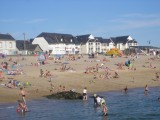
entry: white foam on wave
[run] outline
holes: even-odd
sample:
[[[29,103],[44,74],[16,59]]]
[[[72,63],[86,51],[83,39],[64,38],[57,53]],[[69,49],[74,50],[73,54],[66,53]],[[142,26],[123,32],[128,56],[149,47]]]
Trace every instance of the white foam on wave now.
[[[10,106],[8,107],[5,108],[11,109],[16,107],[13,106]]]

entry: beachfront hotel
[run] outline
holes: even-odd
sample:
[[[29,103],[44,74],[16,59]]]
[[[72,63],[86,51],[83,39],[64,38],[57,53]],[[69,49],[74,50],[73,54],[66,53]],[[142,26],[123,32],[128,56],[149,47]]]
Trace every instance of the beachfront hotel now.
[[[121,50],[124,50],[130,47],[131,46],[138,46],[138,42],[135,40],[130,36],[110,37],[112,38],[106,39],[105,39],[101,37],[95,37],[91,34],[82,35],[76,36],[74,36],[70,34],[51,33],[47,33],[43,32],[35,38],[32,43],[33,44],[37,44],[41,47],[43,51],[47,51],[52,54],[83,54],[100,53],[105,52],[113,48],[117,48]]]
[[[130,36],[125,36],[111,37],[108,39],[100,37],[96,37],[91,34],[82,35],[74,36],[70,34],[54,33],[43,32],[33,39],[29,41],[23,40],[16,40],[9,34],[0,34],[0,52],[9,55],[22,54],[27,55],[25,54],[30,54],[36,52],[47,52],[51,54],[57,55],[70,54],[83,54],[100,53],[104,53],[107,51],[108,51],[113,48],[117,48],[123,51],[124,50],[131,47],[132,46],[138,46],[138,42]]]

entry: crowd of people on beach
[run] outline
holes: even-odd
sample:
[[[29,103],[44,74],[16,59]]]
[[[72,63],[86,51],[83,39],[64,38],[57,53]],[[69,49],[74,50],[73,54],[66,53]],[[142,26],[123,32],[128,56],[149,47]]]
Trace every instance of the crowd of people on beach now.
[[[136,70],[136,67],[134,67],[131,60],[129,59],[125,62],[126,61],[118,63],[115,65],[119,67],[115,69],[114,70],[108,67],[106,63],[111,61],[103,57],[103,59],[98,61],[100,63],[97,63],[97,60],[93,60],[89,59],[90,60],[86,60],[83,62],[95,62],[93,66],[86,66],[85,75],[89,75],[89,74],[93,75],[93,84],[94,82],[95,84],[94,80],[98,79],[99,80],[109,79],[113,78],[117,79],[121,77],[119,74],[118,70],[125,70],[127,67],[127,70]],[[4,78],[3,72],[4,73],[7,69],[6,75],[21,75],[25,73],[21,67],[20,68],[18,62],[12,60],[14,59],[9,59],[10,62],[13,61],[13,63],[12,65],[9,65],[8,61],[7,63],[6,61],[1,63],[1,65],[0,78]],[[12,88],[17,86],[20,87],[20,94],[22,98],[21,100],[18,100],[18,106],[17,110],[28,111],[27,104],[25,99],[26,95],[26,93],[23,88],[23,86],[18,85],[21,83],[17,80],[10,80],[7,85],[8,88]],[[101,106],[104,116],[108,114],[108,109],[104,98],[100,96],[95,94],[94,97],[94,105],[98,105]],[[63,72],[69,70],[74,70],[68,63],[64,63],[60,62],[59,65],[60,69],[59,67],[60,72]],[[49,78],[49,80],[52,76],[51,72],[50,70],[46,70],[40,69],[40,75],[38,75],[42,78]],[[72,55],[67,56],[67,58],[68,61],[76,61],[76,60],[81,58],[83,56],[76,57]],[[88,100],[87,90],[88,86],[83,89],[83,100],[86,101]],[[61,84],[61,85],[58,86],[58,92],[66,91],[66,86]],[[156,69],[156,66],[152,66],[154,62],[150,61],[145,67],[147,68],[151,68]],[[155,72],[155,78],[154,80],[158,81],[160,77],[159,76],[160,73],[159,72]],[[55,87],[51,81],[50,82],[50,88],[51,86],[50,92],[53,93],[53,90]],[[146,85],[145,88],[144,93],[147,94],[148,94],[149,90],[148,85]],[[126,93],[128,92],[128,88],[127,86],[122,90]],[[33,66],[35,65],[31,63],[32,67]],[[153,60],[155,59],[151,59],[149,60]]]

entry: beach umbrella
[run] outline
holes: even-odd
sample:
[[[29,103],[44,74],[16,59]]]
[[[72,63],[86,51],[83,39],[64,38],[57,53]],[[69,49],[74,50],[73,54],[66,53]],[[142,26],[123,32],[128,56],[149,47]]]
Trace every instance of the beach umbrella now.
[[[45,56],[42,54],[40,54],[38,58],[39,61],[44,61],[45,60]]]

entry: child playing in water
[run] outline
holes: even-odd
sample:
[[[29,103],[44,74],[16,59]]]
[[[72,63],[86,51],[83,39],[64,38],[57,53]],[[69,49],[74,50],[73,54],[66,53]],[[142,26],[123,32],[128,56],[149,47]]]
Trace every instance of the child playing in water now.
[[[24,112],[28,111],[26,104],[24,104],[24,102],[20,100],[18,100],[18,103],[17,112],[23,112],[26,111]]]
[[[106,103],[102,103],[102,111],[104,116],[105,114],[105,117],[108,113],[108,109],[106,105],[104,104]]]

